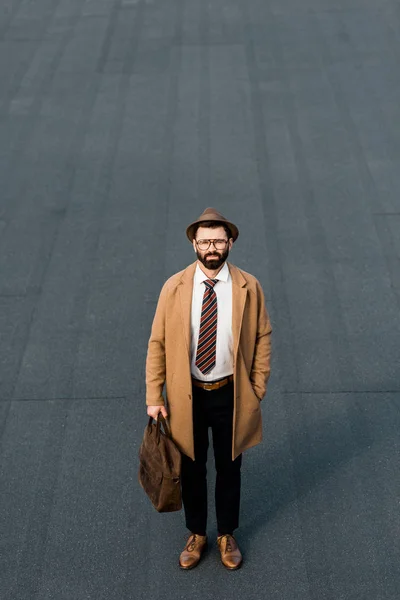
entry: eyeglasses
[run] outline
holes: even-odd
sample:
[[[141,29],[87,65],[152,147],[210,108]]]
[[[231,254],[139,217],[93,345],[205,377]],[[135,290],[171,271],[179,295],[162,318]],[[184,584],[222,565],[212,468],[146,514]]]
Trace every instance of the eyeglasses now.
[[[209,249],[210,247],[212,243],[216,249],[219,250],[224,250],[229,240],[225,239],[201,239],[199,240],[195,240],[195,241],[197,245],[200,250],[205,251]]]

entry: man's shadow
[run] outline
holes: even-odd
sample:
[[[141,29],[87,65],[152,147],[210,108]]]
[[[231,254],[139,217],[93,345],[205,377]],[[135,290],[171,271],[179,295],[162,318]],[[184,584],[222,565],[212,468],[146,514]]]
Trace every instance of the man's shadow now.
[[[310,413],[297,404],[296,414],[290,416],[290,410],[293,406],[286,406],[287,422],[287,429],[281,443],[268,445],[268,430],[264,435],[266,440],[254,459],[244,461],[241,510],[241,533],[246,537],[250,537],[294,501],[299,500],[326,480],[357,455],[362,454],[386,434],[384,424],[380,427],[371,427],[371,418],[360,394],[349,395],[344,406],[342,401],[338,411],[332,395],[332,404],[328,416],[325,404],[323,418],[310,417]],[[304,408],[306,402],[316,402],[304,396],[302,400]]]

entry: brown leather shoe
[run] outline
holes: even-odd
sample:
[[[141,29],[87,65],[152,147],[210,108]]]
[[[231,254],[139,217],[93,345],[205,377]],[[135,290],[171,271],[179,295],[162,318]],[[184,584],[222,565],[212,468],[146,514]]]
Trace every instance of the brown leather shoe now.
[[[196,567],[200,560],[203,553],[207,548],[207,536],[203,536],[196,534],[191,534],[189,537],[185,547],[183,551],[180,556],[179,563],[180,567],[187,570]]]
[[[228,569],[233,570],[238,569],[242,565],[243,559],[237,543],[235,539],[232,535],[226,534],[228,535],[217,536],[217,542],[221,555],[221,560],[224,566]]]

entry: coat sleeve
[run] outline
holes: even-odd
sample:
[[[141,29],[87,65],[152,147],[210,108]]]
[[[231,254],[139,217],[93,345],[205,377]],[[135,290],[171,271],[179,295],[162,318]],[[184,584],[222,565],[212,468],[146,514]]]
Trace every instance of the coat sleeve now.
[[[268,313],[266,307],[264,294],[260,284],[257,282],[258,313],[257,322],[257,334],[250,379],[255,393],[260,400],[264,397],[268,380],[270,375],[271,343],[271,335],[272,329]]]
[[[166,375],[165,335],[165,320],[168,291],[168,287],[166,282],[161,290],[152,325],[148,346],[146,362],[146,406],[157,406],[166,405],[162,393]]]

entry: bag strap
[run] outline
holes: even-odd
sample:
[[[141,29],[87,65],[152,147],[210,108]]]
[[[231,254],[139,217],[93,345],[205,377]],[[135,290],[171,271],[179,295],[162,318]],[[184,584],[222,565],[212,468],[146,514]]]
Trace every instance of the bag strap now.
[[[159,412],[158,417],[156,420],[156,440],[157,444],[159,444],[160,438],[160,429],[162,423],[164,433],[169,439],[172,439],[172,437],[169,425],[167,421],[161,413],[160,414]],[[148,427],[151,432],[152,421],[153,423],[153,417],[149,417],[149,420]]]

